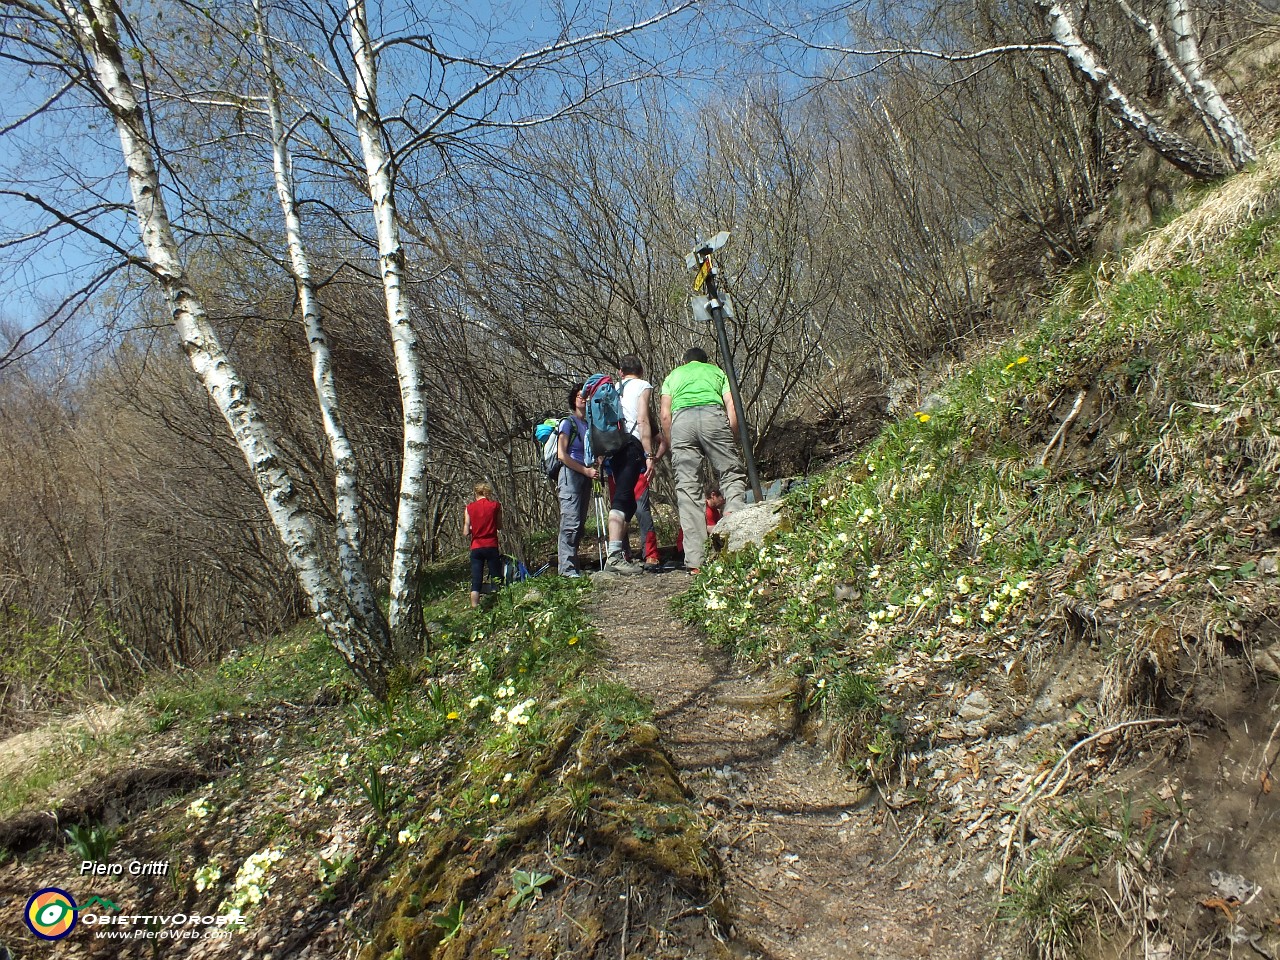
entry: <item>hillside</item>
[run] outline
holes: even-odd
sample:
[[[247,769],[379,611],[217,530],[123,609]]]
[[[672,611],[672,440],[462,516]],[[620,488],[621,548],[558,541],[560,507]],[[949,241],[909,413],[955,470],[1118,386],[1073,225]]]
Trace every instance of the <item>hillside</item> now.
[[[1126,256],[1073,277],[1034,331],[986,349],[845,463],[830,466],[788,496],[777,533],[715,561],[693,582],[664,577],[633,585],[539,579],[505,591],[477,615],[467,610],[456,567],[431,588],[434,648],[382,706],[359,694],[324,641],[303,629],[228,658],[214,671],[173,676],[128,705],[7,741],[0,748],[0,943],[15,957],[728,957],[1176,957],[1280,954],[1280,770],[1280,319],[1280,160],[1273,151],[1253,170],[1212,191]],[[28,900],[49,887],[77,900],[77,927],[52,949],[21,922]],[[81,874],[83,862],[120,865],[120,875]]]
[[[1082,273],[1064,287],[1038,329],[1024,340],[993,344],[988,355],[944,384],[911,416],[889,427],[853,461],[814,480],[796,497],[776,541],[723,558],[693,588],[682,607],[717,642],[743,657],[802,675],[805,705],[833,754],[877,785],[884,806],[913,823],[917,842],[944,849],[943,868],[984,872],[980,897],[1040,955],[1202,956],[1244,948],[1274,957],[1280,943],[1276,762],[1280,749],[1280,577],[1280,338],[1275,285],[1280,256],[1276,154],[1253,171],[1208,196],[1122,259]]]

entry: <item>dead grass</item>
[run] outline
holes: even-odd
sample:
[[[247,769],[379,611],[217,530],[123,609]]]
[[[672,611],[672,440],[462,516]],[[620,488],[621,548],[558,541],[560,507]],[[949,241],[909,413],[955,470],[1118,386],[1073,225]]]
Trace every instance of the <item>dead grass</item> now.
[[[1199,205],[1152,235],[1124,259],[1122,278],[1129,279],[1139,274],[1154,272],[1181,264],[1197,262],[1234,234],[1255,221],[1269,216],[1280,209],[1280,149],[1273,145],[1264,151],[1253,168],[1227,182]]]

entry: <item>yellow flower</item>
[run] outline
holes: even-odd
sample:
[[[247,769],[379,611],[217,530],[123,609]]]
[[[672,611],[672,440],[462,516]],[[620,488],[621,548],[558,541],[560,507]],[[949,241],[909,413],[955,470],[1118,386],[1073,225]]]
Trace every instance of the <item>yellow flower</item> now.
[[[447,715],[447,719],[452,721],[459,719],[459,713],[456,711],[450,711]]]
[[[917,412],[915,415],[916,419],[921,423],[926,423],[932,418],[929,414],[921,412]]]
[[[1018,358],[1016,362],[1019,365],[1025,364],[1030,360],[1029,356],[1023,355]]]
[[[568,645],[575,645],[580,638],[576,635],[570,637],[568,641]]]

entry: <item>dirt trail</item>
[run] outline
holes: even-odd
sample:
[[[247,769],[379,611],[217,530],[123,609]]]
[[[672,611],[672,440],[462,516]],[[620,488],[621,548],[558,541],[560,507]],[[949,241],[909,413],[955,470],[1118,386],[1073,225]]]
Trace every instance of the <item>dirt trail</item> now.
[[[796,734],[794,704],[783,678],[752,677],[703,642],[670,612],[669,599],[689,583],[680,573],[611,579],[599,584],[593,613],[605,639],[612,668],[619,678],[653,700],[659,728],[685,782],[717,825],[716,838],[727,876],[727,892],[735,918],[734,941],[742,955],[753,960],[845,960],[935,957],[1000,959],[999,930],[992,930],[988,885],[930,837],[925,816],[912,809],[890,811],[879,796],[836,767],[816,744]]]

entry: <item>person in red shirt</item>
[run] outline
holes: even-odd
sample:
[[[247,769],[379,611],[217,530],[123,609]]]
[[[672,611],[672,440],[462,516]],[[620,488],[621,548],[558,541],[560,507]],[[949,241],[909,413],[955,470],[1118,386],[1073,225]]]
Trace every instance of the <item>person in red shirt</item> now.
[[[704,488],[705,500],[705,518],[708,531],[716,526],[722,517],[726,500],[716,484],[709,484]],[[679,530],[677,537],[677,553],[683,558],[683,530]]]
[[[490,577],[495,581],[501,580],[501,559],[498,536],[501,525],[501,505],[493,496],[493,489],[489,483],[481,481],[474,485],[475,500],[467,505],[464,512],[463,535],[470,538],[471,583],[470,601],[473,608],[478,606],[483,583],[484,566],[488,564]]]
[[[705,489],[705,513],[706,523],[709,530],[715,527],[722,518],[726,500],[719,488],[713,485],[708,485]]]

